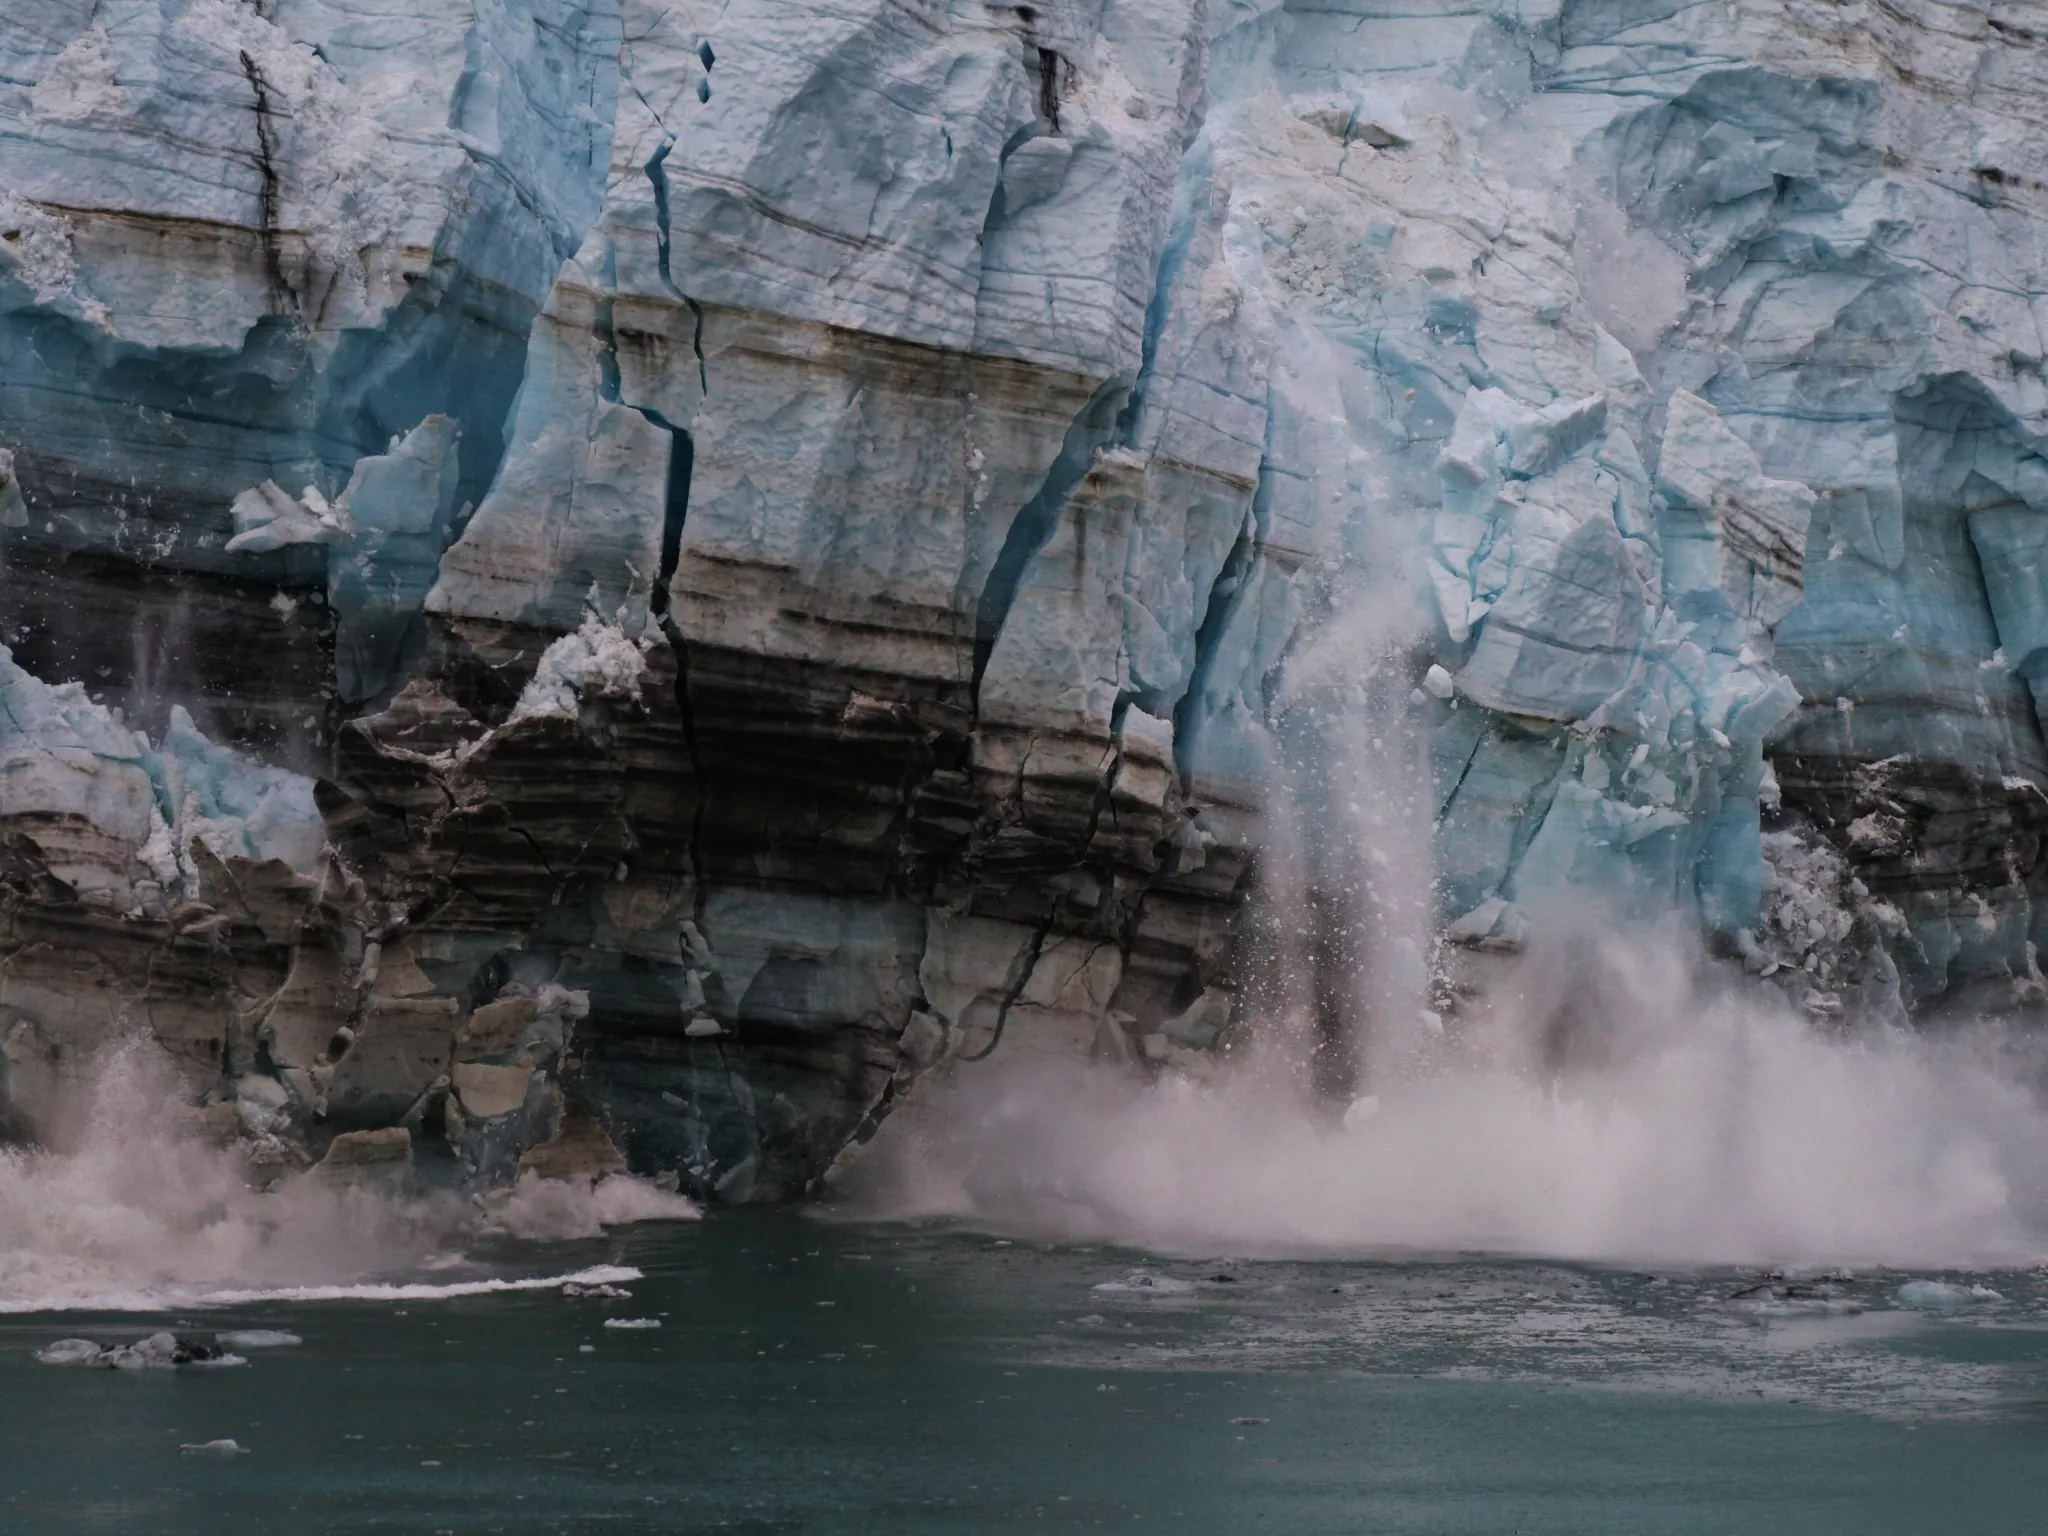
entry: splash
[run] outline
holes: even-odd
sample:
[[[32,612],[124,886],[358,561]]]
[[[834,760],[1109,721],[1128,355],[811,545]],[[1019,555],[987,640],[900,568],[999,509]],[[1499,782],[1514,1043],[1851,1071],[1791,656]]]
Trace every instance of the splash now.
[[[0,1150],[0,1314],[56,1310],[156,1311],[264,1300],[414,1300],[622,1279],[614,1269],[533,1276],[492,1274],[467,1251],[480,1232],[474,1208],[451,1194],[404,1197],[299,1174],[267,1190],[252,1188],[242,1159],[207,1140],[182,1104],[183,1085],[153,1045],[130,1041],[104,1053],[54,1119],[60,1133],[44,1148]],[[550,1222],[499,1226],[513,1235],[589,1236],[616,1222],[694,1215],[694,1208],[649,1186],[613,1178],[594,1188],[564,1186],[547,1194]]]
[[[1543,1028],[1512,1035],[1529,1049],[1457,1048],[1350,1105],[1307,1106],[1295,1075],[1251,1063],[1211,1084],[1173,1078],[1151,1083],[1078,1063],[1034,1063],[954,1081],[903,1123],[895,1145],[857,1170],[856,1207],[873,1216],[950,1216],[1038,1237],[1126,1242],[1171,1253],[1312,1256],[1474,1252],[1644,1263],[1817,1263],[2000,1266],[2037,1262],[2048,1249],[2048,1117],[2027,1082],[2040,1065],[2017,1038],[1989,1028],[1932,1040],[1892,1031],[1845,1043],[1769,1002],[1681,990],[1660,1002],[1644,988],[1625,999],[1636,1008],[1562,1042]]]
[[[521,1177],[505,1199],[493,1206],[486,1229],[525,1241],[560,1241],[601,1236],[608,1227],[650,1221],[697,1220],[702,1213],[688,1198],[634,1177],[613,1175],[591,1184],[541,1179],[530,1174]]]

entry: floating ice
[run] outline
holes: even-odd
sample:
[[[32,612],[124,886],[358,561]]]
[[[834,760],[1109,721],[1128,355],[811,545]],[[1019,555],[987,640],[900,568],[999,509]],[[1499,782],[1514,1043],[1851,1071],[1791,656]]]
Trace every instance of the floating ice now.
[[[127,1371],[142,1371],[182,1367],[232,1367],[245,1365],[247,1360],[218,1345],[206,1345],[165,1331],[149,1335],[131,1344],[102,1346],[93,1341],[80,1338],[58,1340],[37,1352],[38,1362],[55,1365],[87,1365]]]
[[[95,1341],[81,1338],[68,1338],[55,1341],[36,1351],[36,1359],[41,1363],[55,1365],[71,1365],[92,1363],[103,1353],[103,1347]]]
[[[1934,1311],[1954,1310],[2002,1302],[2004,1298],[1998,1291],[1980,1284],[1962,1285],[1939,1281],[1915,1280],[1901,1285],[1895,1293],[1896,1299],[1908,1307]]]

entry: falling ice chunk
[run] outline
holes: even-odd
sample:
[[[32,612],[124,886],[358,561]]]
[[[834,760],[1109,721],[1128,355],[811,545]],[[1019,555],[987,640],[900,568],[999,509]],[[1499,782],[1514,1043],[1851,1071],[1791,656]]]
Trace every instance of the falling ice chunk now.
[[[1455,683],[1450,673],[1440,665],[1432,664],[1424,675],[1423,686],[1429,693],[1440,699],[1449,699],[1455,691]]]
[[[684,1030],[685,1037],[696,1038],[703,1038],[716,1036],[722,1033],[721,1027],[716,1020],[709,1017],[698,1017],[687,1024]]]
[[[1356,1130],[1369,1122],[1379,1113],[1380,1101],[1376,1095],[1365,1095],[1354,1099],[1346,1109],[1343,1118],[1343,1125],[1346,1130]]]

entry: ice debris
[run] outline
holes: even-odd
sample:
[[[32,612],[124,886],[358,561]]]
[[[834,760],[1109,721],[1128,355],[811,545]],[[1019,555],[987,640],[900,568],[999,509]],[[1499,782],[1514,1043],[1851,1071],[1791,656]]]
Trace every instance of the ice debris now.
[[[346,486],[331,505],[315,484],[294,497],[270,479],[239,493],[230,506],[235,532],[225,547],[231,555],[274,555],[301,545],[323,553],[328,602],[335,619],[335,687],[345,701],[367,700],[395,683],[452,527],[459,475],[458,424],[446,415],[430,414],[385,452],[357,460]]]
[[[527,683],[509,719],[513,721],[551,715],[574,718],[585,698],[636,699],[646,667],[644,651],[621,629],[590,614],[578,630],[551,643],[541,656],[533,678]]]
[[[1830,1021],[1851,1013],[1865,1017],[1902,1018],[1898,972],[1883,943],[1906,933],[1905,920],[1895,907],[1875,897],[1852,872],[1843,853],[1806,828],[1789,828],[1764,834],[1760,840],[1767,871],[1757,924],[1736,931],[1733,941],[1746,969],[1779,989],[1811,1018]]]
[[[293,544],[335,544],[343,538],[344,526],[316,487],[308,486],[300,497],[294,498],[273,481],[266,480],[238,495],[229,509],[236,531],[226,545],[227,553],[270,553]]]
[[[150,1370],[189,1366],[228,1367],[245,1365],[247,1360],[218,1345],[209,1345],[164,1331],[144,1337],[132,1344],[103,1346],[92,1340],[77,1338],[59,1339],[37,1351],[36,1358],[41,1363],[55,1365],[81,1365],[123,1370]]]

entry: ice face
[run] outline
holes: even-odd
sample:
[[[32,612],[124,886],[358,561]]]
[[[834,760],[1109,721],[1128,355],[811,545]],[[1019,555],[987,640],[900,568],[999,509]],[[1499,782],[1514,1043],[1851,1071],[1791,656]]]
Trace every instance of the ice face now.
[[[75,683],[52,687],[25,673],[0,646],[0,817],[66,829],[79,862],[51,861],[50,872],[88,894],[129,910],[149,898],[134,882],[149,879],[170,895],[198,892],[188,846],[196,838],[217,856],[280,861],[302,875],[318,874],[327,842],[309,778],[247,759],[207,738],[181,706],[173,706],[170,727],[159,744],[126,726]],[[37,840],[48,853],[60,836],[48,831]]]
[[[291,5],[266,18],[220,0],[141,0],[93,13],[32,0],[0,21],[0,493],[22,715],[6,813],[61,885],[188,881],[191,833],[218,859],[346,871],[330,913],[342,991],[306,970],[275,1060],[312,1073],[327,1013],[356,1033],[356,1105],[424,1105],[471,1013],[507,985],[587,994],[594,1038],[577,1092],[631,1158],[733,1197],[800,1190],[936,1061],[1040,1047],[1134,1057],[1243,980],[1238,916],[1285,802],[1318,810],[1367,675],[1427,743],[1429,926],[1463,949],[1510,949],[1556,912],[1597,902],[1711,933],[1758,969],[1810,966],[1812,1006],[2009,1005],[2036,987],[2044,663],[2042,251],[2031,55],[1971,4],[1931,22],[1772,4],[1647,9],[1581,0],[1376,8],[1127,0],[964,15],[792,4]],[[149,730],[96,714],[77,678]],[[370,927],[391,970],[362,980]]]

